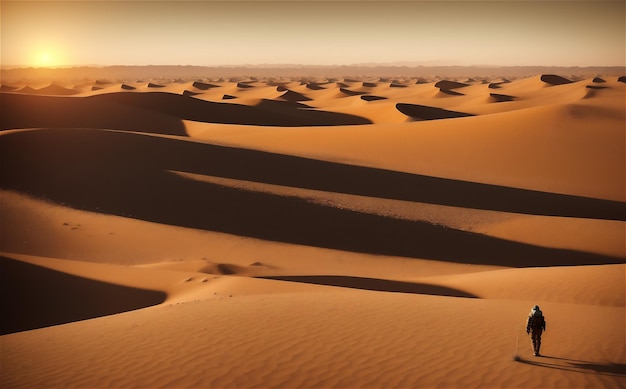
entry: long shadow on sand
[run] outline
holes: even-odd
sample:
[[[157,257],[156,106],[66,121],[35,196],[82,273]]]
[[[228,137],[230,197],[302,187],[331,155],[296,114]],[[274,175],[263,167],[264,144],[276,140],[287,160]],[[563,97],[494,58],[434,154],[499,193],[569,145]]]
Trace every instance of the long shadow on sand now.
[[[619,363],[607,363],[587,361],[575,360],[564,358],[546,356],[542,356],[533,360],[519,359],[518,362],[530,365],[555,369],[585,373],[606,375],[615,376],[626,376],[626,365]]]
[[[348,288],[365,290],[389,292],[416,294],[434,295],[441,296],[471,298],[477,298],[477,296],[464,291],[452,288],[436,285],[388,280],[372,278],[347,276],[329,275],[313,275],[309,276],[264,276],[258,278],[322,285]]]
[[[0,136],[2,170],[0,180],[2,188],[20,191],[79,209],[124,216],[166,224],[228,233],[262,239],[359,252],[471,263],[483,263],[507,266],[535,266],[622,263],[624,259],[568,250],[552,249],[518,243],[422,222],[400,220],[313,204],[302,199],[241,190],[183,178],[167,171],[172,170],[328,191],[468,207],[540,214],[618,219],[623,219],[623,204],[583,198],[536,192],[352,166],[248,150],[224,147],[148,135],[96,130],[35,130],[10,133]]]
[[[1,310],[0,335],[61,324],[129,311],[163,303],[166,296],[164,292],[139,289],[83,278],[8,258],[0,256],[0,266]]]

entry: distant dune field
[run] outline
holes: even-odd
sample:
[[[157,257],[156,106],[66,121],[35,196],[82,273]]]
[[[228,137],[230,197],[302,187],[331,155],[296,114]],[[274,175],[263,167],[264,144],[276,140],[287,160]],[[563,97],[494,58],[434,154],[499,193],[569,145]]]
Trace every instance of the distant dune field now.
[[[308,77],[274,76],[181,77],[169,80],[151,73],[136,82],[102,69],[102,76],[75,82],[66,77],[47,81],[4,72],[0,96],[0,269],[2,290],[1,353],[1,388],[66,387],[356,388],[360,387],[527,388],[562,387],[626,388],[626,132],[625,77],[611,73],[577,76],[568,73],[496,74],[494,69],[480,76],[452,68],[447,75],[343,76],[313,72]],[[535,357],[525,330],[526,314],[538,304],[548,319],[540,357]]]

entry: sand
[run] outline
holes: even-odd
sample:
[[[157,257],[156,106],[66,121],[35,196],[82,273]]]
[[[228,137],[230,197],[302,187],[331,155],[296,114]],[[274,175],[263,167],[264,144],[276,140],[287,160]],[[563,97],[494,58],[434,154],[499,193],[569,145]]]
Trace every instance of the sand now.
[[[66,80],[3,83],[1,90],[0,176],[2,316],[0,342],[1,387],[141,388],[418,388],[626,388],[626,301],[625,84],[612,73],[579,78],[554,73],[514,78],[502,76],[394,77],[222,77],[168,81],[158,78],[139,81],[111,77],[71,83]],[[535,357],[525,330],[526,314],[537,303],[548,319],[541,357]]]

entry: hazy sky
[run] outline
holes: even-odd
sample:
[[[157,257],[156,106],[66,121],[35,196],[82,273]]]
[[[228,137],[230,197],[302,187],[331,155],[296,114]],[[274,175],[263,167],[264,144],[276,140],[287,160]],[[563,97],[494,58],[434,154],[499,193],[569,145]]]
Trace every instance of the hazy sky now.
[[[1,52],[3,65],[51,66],[88,64],[111,65],[117,64],[130,65],[165,64],[186,65],[267,64],[339,64],[405,62],[462,65],[482,64],[495,65],[555,65],[560,66],[625,65],[625,1],[252,1],[43,1],[3,1],[1,5]]]

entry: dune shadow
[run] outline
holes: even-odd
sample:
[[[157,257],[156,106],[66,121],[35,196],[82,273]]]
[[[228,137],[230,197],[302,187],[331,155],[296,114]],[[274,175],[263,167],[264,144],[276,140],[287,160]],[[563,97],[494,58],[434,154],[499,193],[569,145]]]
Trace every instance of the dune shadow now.
[[[540,78],[543,82],[553,86],[560,85],[568,84],[574,82],[570,80],[561,76],[556,75],[552,74],[545,74],[540,76]]]
[[[369,92],[361,91],[355,91],[348,89],[344,87],[340,87],[340,92],[348,96],[355,96],[364,95],[368,93]]]
[[[446,90],[458,89],[461,88],[466,87],[470,84],[467,84],[455,81],[449,80],[442,80],[437,82],[434,86],[441,89]]]
[[[3,113],[0,118],[0,129],[36,128],[81,128],[114,129],[174,135],[186,136],[186,131],[182,122],[179,118],[156,111],[151,111],[131,106],[118,104],[111,98],[73,97],[35,96],[27,95],[1,93],[0,98],[0,104],[3,108]],[[138,93],[128,93],[135,95],[141,95]]]
[[[144,308],[162,303],[167,295],[163,292],[140,289],[83,278],[43,267],[0,256],[0,275],[2,295],[0,334],[1,335],[79,321]]]
[[[516,99],[516,97],[508,95],[502,94],[490,93],[490,98],[491,98],[493,102],[504,102],[515,101]]]
[[[0,128],[5,129],[43,127],[117,129],[175,135],[186,135],[181,119],[212,123],[269,126],[325,126],[371,124],[369,120],[359,116],[311,109],[292,104],[281,105],[279,109],[267,109],[266,105],[261,104],[254,106],[209,101],[197,99],[191,96],[164,92],[117,92],[91,96],[70,98],[66,97],[24,95],[11,93],[0,93],[0,102],[3,107],[3,114],[0,120]]]
[[[0,136],[1,187],[22,192],[75,208],[180,226],[221,232],[267,240],[367,253],[508,266],[541,266],[609,263],[622,263],[624,259],[568,250],[553,249],[513,242],[420,221],[403,220],[320,205],[298,198],[248,191],[187,179],[169,171],[178,171],[325,191],[474,208],[587,217],[624,219],[624,204],[402,173],[269,153],[138,134],[100,130],[59,129],[15,132]]]
[[[317,83],[307,83],[306,86],[307,89],[316,90],[322,90],[326,89],[326,88]]]
[[[191,85],[195,88],[202,90],[208,90],[210,89],[220,87],[217,85],[212,84],[208,83],[205,83],[200,81],[196,81]]]
[[[460,92],[454,90],[448,89],[442,89],[444,88],[440,89],[440,96],[446,95],[447,96],[464,96],[464,94]]]
[[[396,109],[402,113],[416,120],[434,120],[445,119],[475,116],[472,114],[444,109],[435,107],[404,103],[396,103]]]
[[[361,98],[362,100],[367,101],[371,101],[386,100],[387,98],[387,97],[371,95],[362,95]]]
[[[286,104],[280,105],[281,110],[275,109],[268,110],[264,100],[259,104],[253,106],[230,103],[215,102],[197,99],[171,93],[153,92],[151,93],[119,93],[99,95],[88,97],[103,102],[112,102],[122,105],[142,108],[154,112],[160,112],[176,118],[211,123],[271,126],[285,126],[289,127],[349,125],[372,124],[369,120],[359,116],[311,109],[302,109],[303,107],[296,104]],[[279,105],[272,105],[273,109]]]
[[[259,278],[302,283],[321,285],[366,290],[388,292],[445,296],[450,297],[477,298],[477,296],[461,290],[437,285],[389,280],[373,278],[351,276],[329,275],[311,275],[309,276],[263,276]]]

